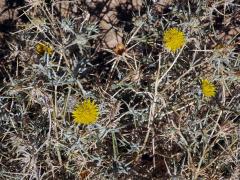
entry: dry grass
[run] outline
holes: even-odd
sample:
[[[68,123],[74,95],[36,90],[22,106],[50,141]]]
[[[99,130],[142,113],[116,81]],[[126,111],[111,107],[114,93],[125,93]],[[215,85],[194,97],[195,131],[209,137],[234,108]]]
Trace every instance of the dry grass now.
[[[3,20],[0,24],[1,37],[0,52],[0,160],[0,179],[172,179],[237,179],[240,175],[239,169],[240,107],[240,81],[239,30],[240,5],[235,1],[180,1],[161,2],[142,0],[110,0],[88,1],[26,0],[21,3],[8,0],[5,5],[6,9],[3,13],[14,11],[18,19]],[[87,98],[92,99],[98,104],[101,114],[96,124],[87,126],[75,125],[71,114],[75,105],[80,101]],[[163,32],[170,27],[177,27],[185,33],[187,43],[175,53],[168,52],[163,45]],[[203,97],[201,90],[201,78],[209,79],[217,88],[216,96],[212,98]],[[47,42],[53,49],[53,54],[38,55],[34,47],[40,42]],[[121,46],[121,51],[116,50],[115,45]]]

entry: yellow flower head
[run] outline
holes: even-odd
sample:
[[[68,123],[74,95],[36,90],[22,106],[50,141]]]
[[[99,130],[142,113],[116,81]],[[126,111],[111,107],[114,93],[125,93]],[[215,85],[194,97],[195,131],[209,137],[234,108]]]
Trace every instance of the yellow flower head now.
[[[177,28],[171,28],[167,30],[164,33],[163,37],[163,41],[164,45],[169,51],[176,52],[176,50],[180,49],[184,45],[186,40],[185,41],[185,37],[184,32],[181,31]]]
[[[125,48],[124,44],[120,43],[118,43],[113,50],[114,50],[114,52],[118,55],[122,55],[124,53],[125,49]]]
[[[205,97],[214,97],[216,94],[216,88],[213,83],[212,84],[209,80],[205,79],[202,79],[201,82],[201,86],[202,92]]]
[[[97,121],[99,115],[99,111],[98,106],[94,103],[96,102],[89,100],[91,99],[87,99],[77,105],[72,113],[74,120],[77,124],[82,124],[86,125],[93,124]]]
[[[38,54],[43,55],[45,54],[43,53],[46,53],[50,55],[52,55],[53,51],[52,47],[50,47],[47,43],[43,43],[42,42],[38,43],[35,47],[35,50]]]

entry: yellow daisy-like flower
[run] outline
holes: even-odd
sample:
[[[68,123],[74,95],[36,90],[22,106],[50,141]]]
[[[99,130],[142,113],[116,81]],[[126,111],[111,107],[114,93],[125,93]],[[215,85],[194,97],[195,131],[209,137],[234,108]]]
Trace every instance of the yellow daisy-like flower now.
[[[99,109],[95,102],[90,100],[91,99],[87,99],[77,105],[72,113],[74,120],[77,124],[83,124],[85,125],[94,124],[97,120],[100,113],[99,114]]]
[[[46,53],[50,55],[52,55],[53,51],[53,48],[48,45],[47,43],[43,43],[42,42],[38,43],[35,47],[35,50],[38,54],[43,55],[45,54],[43,53]]]
[[[164,45],[168,50],[172,52],[176,52],[176,50],[180,49],[184,45],[186,40],[185,41],[185,37],[184,32],[181,31],[177,28],[171,28],[167,30],[166,30],[163,35],[163,41]]]
[[[216,89],[215,85],[208,80],[206,79],[202,79],[201,82],[201,86],[202,92],[205,97],[214,97],[216,94]]]

